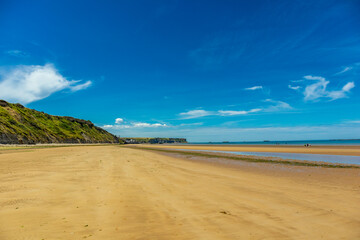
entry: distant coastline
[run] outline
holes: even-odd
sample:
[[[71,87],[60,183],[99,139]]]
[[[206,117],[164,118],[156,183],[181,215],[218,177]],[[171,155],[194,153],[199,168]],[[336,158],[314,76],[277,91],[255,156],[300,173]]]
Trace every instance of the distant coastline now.
[[[297,140],[283,141],[285,140],[279,141],[272,141],[268,140],[260,141],[243,141],[233,142],[229,141],[215,142],[189,142],[189,144],[193,144],[198,145],[198,144],[205,145],[302,145],[306,144],[317,145],[360,145],[360,139],[329,139],[327,140]]]

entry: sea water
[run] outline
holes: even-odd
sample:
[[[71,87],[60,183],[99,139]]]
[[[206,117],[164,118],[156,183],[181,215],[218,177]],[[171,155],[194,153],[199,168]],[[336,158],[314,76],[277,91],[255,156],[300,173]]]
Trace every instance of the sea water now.
[[[190,142],[189,144],[206,144],[213,145],[303,145],[307,144],[316,145],[360,145],[360,139],[337,139],[333,140],[305,140],[277,141],[251,141],[229,142]]]
[[[183,149],[178,149],[176,150],[187,151],[206,152],[219,153],[223,153],[239,155],[257,156],[266,157],[272,157],[284,159],[301,160],[317,162],[322,162],[342,164],[351,164],[360,165],[360,156],[352,156],[338,155],[316,154],[289,153],[266,152],[242,152],[228,151],[206,150]]]

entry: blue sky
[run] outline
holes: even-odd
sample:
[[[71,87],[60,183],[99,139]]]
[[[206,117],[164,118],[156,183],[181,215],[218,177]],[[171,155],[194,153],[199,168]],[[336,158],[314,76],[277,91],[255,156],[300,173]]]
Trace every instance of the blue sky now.
[[[360,138],[360,0],[341,1],[169,1],[10,1],[2,0],[0,4],[0,98],[12,102],[19,102],[30,108],[56,115],[67,115],[89,120],[113,133],[122,136],[167,137],[185,137],[192,141],[237,141],[346,138]]]

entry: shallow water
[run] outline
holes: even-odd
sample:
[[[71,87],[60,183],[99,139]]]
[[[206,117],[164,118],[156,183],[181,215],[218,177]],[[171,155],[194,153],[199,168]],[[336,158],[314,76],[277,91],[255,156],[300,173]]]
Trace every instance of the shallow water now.
[[[265,152],[242,152],[228,151],[206,150],[183,149],[178,149],[176,150],[189,151],[211,152],[216,153],[223,153],[239,155],[257,156],[266,157],[274,157],[284,159],[301,160],[317,162],[337,163],[340,164],[351,164],[360,165],[360,156],[353,156],[337,155],[315,154],[290,153]]]
[[[232,142],[189,142],[189,144],[213,145],[303,145],[307,144],[316,145],[360,145],[360,139],[346,139],[344,140],[301,140],[293,141],[295,140],[287,141],[254,141]]]

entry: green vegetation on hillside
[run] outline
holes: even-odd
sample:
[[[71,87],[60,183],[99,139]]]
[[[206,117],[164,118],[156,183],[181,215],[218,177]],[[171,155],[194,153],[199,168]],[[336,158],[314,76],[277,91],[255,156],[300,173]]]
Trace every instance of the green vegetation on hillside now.
[[[119,142],[118,138],[103,129],[99,128],[89,121],[68,117],[55,116],[27,108],[26,108],[20,104],[13,104],[0,100],[0,144],[23,144],[46,143],[115,143]]]

